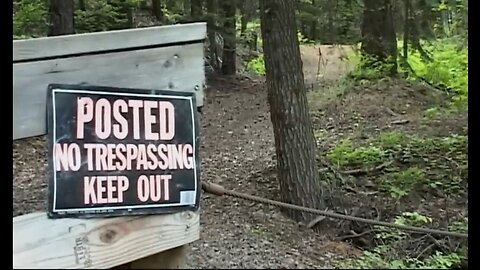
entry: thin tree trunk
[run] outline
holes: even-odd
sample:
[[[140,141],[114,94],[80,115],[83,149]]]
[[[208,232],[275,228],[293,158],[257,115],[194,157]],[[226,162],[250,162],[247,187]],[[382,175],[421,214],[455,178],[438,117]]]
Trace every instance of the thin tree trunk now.
[[[50,23],[49,36],[53,36],[71,34],[75,34],[74,23],[74,0],[50,0]]]
[[[217,45],[215,36],[217,32],[216,30],[217,28],[216,21],[215,17],[217,13],[217,0],[206,0],[207,16],[206,15],[207,21],[207,27],[209,43],[209,49],[210,65],[212,66],[213,70],[218,71],[219,64],[218,61]]]
[[[240,5],[241,20],[240,35],[242,37],[244,37],[247,29],[247,25],[250,19],[249,12],[248,14],[246,5],[249,4],[248,1],[242,1]]]
[[[190,0],[183,0],[183,14],[185,17],[189,16],[191,12],[190,9]]]
[[[79,9],[83,11],[86,11],[86,7],[85,0],[79,0]]]
[[[161,0],[152,0],[152,11],[157,20],[162,23],[164,22],[164,15],[162,9],[162,5]]]
[[[405,62],[409,61],[408,60],[408,42],[410,38],[409,31],[410,20],[409,16],[410,0],[405,0],[405,6],[404,4],[405,12],[404,14],[405,18],[404,34],[403,43],[403,57]]]
[[[236,21],[235,17],[236,11],[235,0],[230,0],[228,1],[222,1],[222,8],[224,12],[224,22],[223,26],[224,32],[224,46],[222,56],[222,74],[227,75],[236,74]]]
[[[192,19],[197,20],[198,20],[201,18],[202,14],[202,1],[200,0],[191,0],[190,5],[191,9],[191,13],[190,14]]]
[[[271,118],[274,133],[277,159],[277,176],[279,183],[282,201],[323,210],[322,189],[316,162],[316,146],[308,106],[298,39],[297,38],[294,3],[290,0],[260,0],[261,13],[261,28],[266,69],[266,77]],[[285,213],[290,217],[296,220],[305,222],[310,220],[312,216],[306,213],[289,209],[284,209]]]
[[[311,40],[315,41],[317,38],[317,20],[316,15],[318,14],[313,14],[315,15],[311,23],[311,32],[310,37],[311,35]],[[315,6],[315,0],[312,0],[312,6]]]

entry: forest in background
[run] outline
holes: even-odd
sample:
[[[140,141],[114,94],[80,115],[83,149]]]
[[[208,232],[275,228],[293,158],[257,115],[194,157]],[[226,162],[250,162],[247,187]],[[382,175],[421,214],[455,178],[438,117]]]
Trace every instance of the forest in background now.
[[[340,99],[352,94],[360,99],[371,94],[367,90],[380,86],[401,91],[396,85],[401,78],[410,89],[418,90],[418,85],[426,85],[431,92],[440,93],[446,104],[439,105],[429,100],[426,108],[421,107],[422,126],[438,120],[442,125],[448,118],[466,126],[466,121],[456,121],[467,115],[468,95],[468,0],[296,0],[295,5],[295,19],[298,44],[305,47],[328,46],[349,46],[353,49],[343,60],[354,67],[352,71],[328,84],[319,84],[307,93],[315,140],[328,141],[332,137],[323,119],[333,105],[325,104],[327,98]],[[103,31],[200,21],[207,21],[208,36],[205,48],[205,67],[207,72],[222,76],[238,74],[249,76],[268,77],[266,66],[268,51],[264,51],[262,32],[261,3],[257,0],[234,1],[202,0],[77,0],[15,0],[13,39],[24,39],[58,35]],[[450,201],[461,209],[466,205],[468,187],[467,132],[446,132],[440,136],[410,130],[392,129],[364,138],[340,136],[324,149],[319,147],[319,167],[329,164],[334,166],[330,173],[334,175],[345,171],[347,176],[361,174],[375,186],[374,191],[356,187],[355,193],[382,194],[382,202],[393,205],[390,217],[395,223],[422,226],[442,226],[454,231],[467,232],[468,215],[461,211],[446,217],[443,213],[436,215],[420,210],[425,201],[432,202],[431,208],[442,208],[437,205]],[[375,228],[361,232],[373,236],[364,244],[361,237],[353,237],[352,243],[363,250],[362,255],[338,263],[338,267],[367,268],[450,268],[468,265],[467,243],[445,238],[414,236],[396,230]],[[343,177],[331,176],[324,172],[317,180],[327,184],[331,199],[324,204],[335,206],[336,196],[346,196],[333,191],[339,184],[343,188],[350,182]],[[389,109],[405,102],[409,107],[419,93],[403,99],[392,100]],[[362,119],[355,107],[351,113],[357,122],[348,125],[369,124],[368,119]],[[393,157],[395,162],[388,164],[387,169],[379,169]],[[283,199],[295,200],[295,196],[282,195]],[[400,110],[389,110],[397,118]],[[418,196],[423,197],[421,202],[417,201]]]

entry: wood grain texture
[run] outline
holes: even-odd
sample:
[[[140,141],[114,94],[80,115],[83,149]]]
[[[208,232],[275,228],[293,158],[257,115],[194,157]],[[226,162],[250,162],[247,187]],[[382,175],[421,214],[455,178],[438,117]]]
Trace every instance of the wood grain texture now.
[[[26,40],[15,40],[13,43],[13,61],[27,60],[31,59],[40,58],[105,51],[124,49],[146,46],[151,46],[182,42],[197,41],[202,42],[206,37],[206,23],[200,22],[198,23],[180,24],[163,26],[122,30],[81,34],[52,37],[38,38]]]
[[[46,93],[48,84],[55,83],[75,84],[84,83],[94,85],[133,88],[139,88],[183,91],[196,93],[197,106],[203,106],[203,86],[205,78],[204,72],[203,43],[124,52],[59,59],[43,61],[14,64],[13,78],[14,82],[13,95],[14,99],[13,134],[13,140],[46,134]]]
[[[199,239],[199,212],[187,212],[173,214],[137,217],[139,216],[98,219],[48,219],[45,213],[35,213],[13,218],[14,250],[13,259],[15,268],[45,269],[49,268],[64,269],[92,269],[98,268],[106,269],[135,262],[139,265],[131,267],[153,266],[158,263],[158,269],[175,267],[181,263],[182,258],[160,255],[150,256],[185,245]],[[185,255],[182,248],[177,255],[181,257]],[[172,251],[165,253],[172,255]]]

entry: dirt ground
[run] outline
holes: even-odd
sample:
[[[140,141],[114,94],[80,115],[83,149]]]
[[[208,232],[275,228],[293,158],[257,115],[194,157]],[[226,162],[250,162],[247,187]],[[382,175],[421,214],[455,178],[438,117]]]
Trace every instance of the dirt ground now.
[[[201,202],[201,231],[200,240],[192,243],[189,262],[192,268],[330,268],[334,259],[360,254],[359,246],[335,238],[352,229],[353,224],[339,225],[338,221],[332,221],[339,229],[322,233],[316,233],[284,217],[277,208],[238,199],[203,194]],[[250,79],[239,77],[210,77],[207,83],[206,102],[202,117],[201,169],[202,179],[220,184],[229,189],[273,199],[279,198],[275,172],[273,133],[271,126],[265,86],[261,79]],[[324,98],[319,102],[310,102],[315,128],[324,130],[326,134],[319,147],[320,151],[327,149],[340,139],[348,136],[359,138],[377,133],[383,130],[396,129],[430,135],[467,134],[467,115],[455,116],[424,123],[421,116],[422,111],[434,104],[442,103],[445,99],[442,93],[427,87],[416,86],[408,82],[387,81],[378,84],[361,87],[349,87],[341,97]],[[14,176],[14,187],[13,216],[46,210],[46,152],[44,136],[14,142],[13,168]],[[371,196],[354,195],[350,201],[347,193],[338,193],[344,198],[338,201],[338,211],[352,212],[356,206],[368,205],[366,212],[375,208],[375,203],[370,207]],[[329,78],[334,78],[348,69],[338,56],[339,61],[328,60],[326,67]],[[427,203],[420,201],[404,205],[406,209],[426,208],[433,212],[446,200],[432,200]],[[466,214],[466,193],[449,202],[450,213],[455,212]],[[306,80],[311,82],[317,73],[318,62],[313,55],[304,65],[310,71],[306,75]],[[382,220],[387,220],[403,209],[386,207],[381,208]],[[302,50],[304,54],[315,55],[316,48]],[[406,124],[394,125],[395,120],[408,120]],[[358,213],[367,217],[373,217],[376,213]],[[329,56],[329,50],[322,50],[322,54]],[[386,203],[379,198],[376,203]],[[446,213],[437,213],[440,217]]]

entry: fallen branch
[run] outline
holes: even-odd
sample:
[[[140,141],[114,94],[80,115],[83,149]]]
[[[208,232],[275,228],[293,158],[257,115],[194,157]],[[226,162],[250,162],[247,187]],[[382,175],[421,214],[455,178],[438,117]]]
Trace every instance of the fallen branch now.
[[[381,170],[391,165],[396,160],[391,160],[389,161],[384,163],[380,165],[373,168],[365,169],[356,169],[344,171],[341,171],[341,173],[346,174],[355,175],[359,175],[366,174]]]
[[[375,230],[368,230],[358,234],[356,233],[352,230],[351,233],[352,233],[351,235],[347,235],[335,238],[335,241],[343,241],[347,239],[356,238],[363,236],[370,233],[374,231]]]
[[[391,124],[396,125],[406,124],[410,122],[409,121],[408,119],[403,119],[401,120],[397,120],[392,122]]]
[[[307,224],[306,227],[309,229],[313,228],[315,225],[322,221],[327,217],[325,216],[318,216]],[[327,212],[331,212],[333,211],[329,211]],[[326,212],[328,209],[327,207]]]

